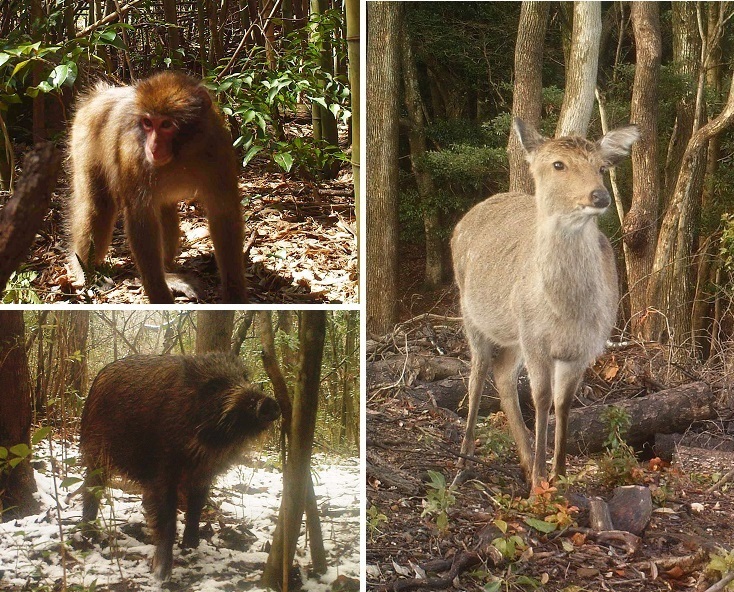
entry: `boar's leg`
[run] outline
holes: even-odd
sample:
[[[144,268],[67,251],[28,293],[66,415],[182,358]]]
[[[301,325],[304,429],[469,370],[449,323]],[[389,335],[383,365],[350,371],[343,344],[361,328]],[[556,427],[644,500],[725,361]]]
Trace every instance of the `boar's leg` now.
[[[201,512],[206,502],[209,490],[209,483],[202,484],[193,484],[189,486],[187,493],[186,523],[182,543],[182,548],[196,548],[199,544],[199,531]]]
[[[143,504],[150,527],[153,531],[156,550],[153,559],[152,569],[155,576],[160,580],[167,580],[171,573],[173,558],[173,546],[176,530],[177,485],[175,481],[166,483],[161,480],[143,488]]]
[[[100,488],[105,486],[107,479],[106,471],[102,468],[96,469],[87,469],[83,486],[83,506],[82,521],[88,523],[93,522],[97,517],[99,506],[101,493]]]

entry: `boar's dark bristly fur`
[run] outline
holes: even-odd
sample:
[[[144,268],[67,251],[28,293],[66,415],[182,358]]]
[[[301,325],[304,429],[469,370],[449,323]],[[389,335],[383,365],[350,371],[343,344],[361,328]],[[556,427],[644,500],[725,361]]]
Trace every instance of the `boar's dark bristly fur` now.
[[[245,367],[239,359],[228,354],[213,353],[197,356],[163,356],[135,355],[113,362],[101,370],[93,383],[82,414],[80,444],[82,460],[87,469],[84,492],[83,521],[90,522],[97,517],[99,501],[92,488],[105,484],[110,473],[117,472],[140,483],[143,490],[143,504],[157,546],[153,562],[154,574],[161,579],[169,578],[172,565],[172,549],[175,537],[177,495],[180,487],[187,500],[186,521],[182,547],[197,547],[199,540],[199,518],[213,479],[235,461],[247,442],[255,438],[280,416],[280,408],[275,400],[267,397],[259,388],[248,381]]]

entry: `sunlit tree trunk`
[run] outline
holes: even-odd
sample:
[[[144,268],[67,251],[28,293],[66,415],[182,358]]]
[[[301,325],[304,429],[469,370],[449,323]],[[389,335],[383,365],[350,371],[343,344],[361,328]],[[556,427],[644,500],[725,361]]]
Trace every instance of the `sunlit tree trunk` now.
[[[367,90],[367,157],[370,173],[367,179],[367,197],[369,204],[367,212],[367,226],[370,230],[367,235],[367,330],[377,334],[385,334],[392,328],[397,319],[397,265],[398,231],[397,209],[398,197],[398,141],[400,65],[400,50],[399,41],[402,4],[398,2],[369,2],[367,6],[370,25],[368,29],[367,66],[369,83]]]
[[[361,83],[360,78],[360,4],[359,0],[345,0],[346,18],[346,29],[348,56],[348,68],[350,87],[351,115],[351,158],[355,199],[355,213],[358,244],[363,238],[359,233],[360,223],[362,214],[361,207],[360,171],[361,161],[361,123],[360,100]]]
[[[631,6],[631,16],[635,40],[636,58],[635,76],[632,94],[630,119],[640,127],[641,139],[632,146],[633,195],[631,208],[624,219],[624,240],[626,247],[626,267],[629,290],[631,329],[634,336],[650,337],[646,334],[647,284],[652,269],[657,239],[657,227],[660,193],[657,146],[658,130],[658,83],[662,48],[659,15],[659,6],[657,2],[634,2]]]
[[[542,81],[543,49],[550,3],[542,1],[524,1],[522,5],[515,49],[515,62],[512,114],[530,124],[536,129],[539,129],[542,106]],[[508,143],[509,176],[509,190],[530,193],[534,191],[532,178],[529,172],[524,152],[515,133],[511,130]]]
[[[677,117],[674,131],[669,147],[665,170],[665,212],[658,237],[652,275],[648,284],[647,303],[661,313],[649,316],[648,336],[654,340],[669,340],[674,344],[688,349],[676,348],[676,353],[682,356],[691,349],[693,287],[692,280],[692,260],[706,159],[707,141],[727,125],[725,110],[716,118],[718,125],[710,128],[713,119],[705,128],[700,127],[704,116],[703,103],[696,100],[699,85],[703,85],[703,59],[695,3],[673,2],[673,48],[676,67],[681,78],[686,84],[686,91],[676,107]]]
[[[556,136],[576,135],[585,136],[594,106],[600,41],[602,25],[601,18],[601,3],[597,1],[574,1],[572,38],[569,57],[566,66],[566,76],[564,97],[556,130]]]
[[[310,474],[310,464],[318,404],[321,366],[324,346],[326,318],[325,311],[309,311],[302,312],[299,327],[299,368],[293,400],[292,419],[288,441],[287,462],[284,471],[283,497],[271,548],[262,578],[265,585],[287,592],[290,575],[309,489],[312,485]]]
[[[196,354],[199,354],[212,351],[227,352],[231,351],[232,336],[234,321],[234,310],[198,310],[197,315]]]

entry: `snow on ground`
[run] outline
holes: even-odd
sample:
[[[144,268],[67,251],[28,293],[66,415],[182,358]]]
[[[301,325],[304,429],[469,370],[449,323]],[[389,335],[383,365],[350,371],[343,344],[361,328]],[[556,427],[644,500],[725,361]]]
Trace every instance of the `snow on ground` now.
[[[140,496],[133,487],[127,493],[117,489],[108,489],[108,499],[103,501],[100,514],[106,534],[94,543],[84,539],[78,529],[81,513],[81,494],[68,497],[69,490],[58,488],[63,536],[67,546],[66,561],[66,586],[84,586],[99,590],[126,590],[131,592],[159,590],[226,591],[242,590],[255,591],[264,590],[259,581],[276,524],[282,489],[282,475],[269,458],[263,457],[252,466],[236,465],[216,480],[210,496],[217,510],[205,510],[202,517],[200,546],[193,550],[181,550],[179,545],[183,531],[183,512],[178,511],[178,537],[174,549],[174,564],[170,581],[161,585],[150,574],[150,562],[154,549],[145,521]],[[321,455],[314,456],[312,469],[329,569],[324,576],[308,578],[310,555],[302,534],[296,553],[296,562],[300,565],[304,588],[312,592],[327,591],[339,575],[359,580],[359,459]],[[63,569],[59,541],[58,511],[54,495],[54,485],[47,451],[35,454],[37,459],[46,456],[45,467],[35,471],[41,510],[38,514],[0,524],[0,590],[49,590],[62,581]],[[67,449],[68,456],[75,456],[76,450]],[[61,447],[55,445],[54,451],[57,455]]]

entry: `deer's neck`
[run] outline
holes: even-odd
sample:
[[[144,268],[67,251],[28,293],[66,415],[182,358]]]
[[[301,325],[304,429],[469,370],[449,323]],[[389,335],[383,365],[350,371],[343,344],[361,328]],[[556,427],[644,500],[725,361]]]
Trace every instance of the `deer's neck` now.
[[[534,246],[535,277],[540,283],[540,287],[550,306],[560,315],[584,316],[585,311],[595,308],[603,294],[604,280],[602,243],[604,239],[597,227],[594,219],[576,220],[571,223],[556,216],[547,216],[539,215]]]

